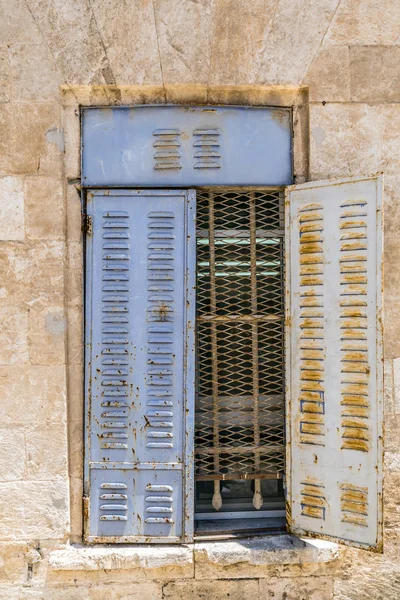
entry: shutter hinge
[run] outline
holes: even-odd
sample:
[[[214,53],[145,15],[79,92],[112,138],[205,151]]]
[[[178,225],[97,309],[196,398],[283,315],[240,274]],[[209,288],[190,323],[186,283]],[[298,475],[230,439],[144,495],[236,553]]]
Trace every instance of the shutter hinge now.
[[[83,218],[83,229],[87,236],[88,235],[92,235],[93,231],[93,222],[92,215],[85,214]]]

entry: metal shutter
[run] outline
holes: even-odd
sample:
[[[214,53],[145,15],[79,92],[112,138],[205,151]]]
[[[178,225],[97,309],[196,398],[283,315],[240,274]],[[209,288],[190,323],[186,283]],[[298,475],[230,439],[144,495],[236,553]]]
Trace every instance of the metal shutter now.
[[[286,207],[287,213],[287,270],[290,294],[287,309],[288,334],[287,339],[287,390],[289,486],[289,520],[292,531],[299,534],[310,533],[381,551],[382,449],[382,293],[381,270],[382,240],[382,179],[378,177],[310,183],[288,188]]]
[[[193,463],[194,317],[195,237],[194,232],[195,194],[189,191],[150,191],[99,190],[88,193],[87,209],[92,231],[87,238],[86,335],[86,468],[85,489],[89,502],[85,536],[88,542],[187,542],[192,538]]]

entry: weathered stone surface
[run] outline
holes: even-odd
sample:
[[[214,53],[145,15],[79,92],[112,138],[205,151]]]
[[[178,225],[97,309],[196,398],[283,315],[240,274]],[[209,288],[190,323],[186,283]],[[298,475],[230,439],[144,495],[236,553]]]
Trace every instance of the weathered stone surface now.
[[[303,578],[292,580],[283,578],[283,579],[272,578],[264,580],[260,580],[260,600],[333,600],[333,581],[331,578],[317,577],[311,577],[309,578]]]
[[[42,40],[39,44],[21,44],[11,46],[10,52],[11,86],[11,100],[17,102],[30,102],[55,100],[59,95],[59,86],[63,81],[62,75],[56,65],[47,45]]]
[[[350,77],[351,97],[352,101],[359,102],[395,102],[399,100],[400,94],[400,47],[386,47],[379,46],[375,47],[354,47],[350,49]]]
[[[207,83],[210,64],[210,59],[212,28],[212,2],[208,0],[201,0],[194,2],[187,0],[153,0],[162,71],[162,78],[164,83]]]
[[[23,366],[19,364],[14,366],[0,367],[0,396],[2,400],[2,423],[8,426],[15,425],[37,424],[43,426],[47,423],[66,421],[66,385],[65,368],[61,366]]]
[[[0,5],[0,35],[1,43],[5,45],[18,44],[31,44],[43,42],[40,32],[35,21],[30,12],[26,2],[23,0],[1,0]]]
[[[21,178],[15,177],[0,177],[0,240],[23,240],[25,236],[24,215],[24,201],[23,182]]]
[[[78,242],[82,245],[82,206],[80,193],[75,184],[71,184],[67,186],[66,193],[67,230],[67,238],[68,242]]]
[[[25,582],[26,576],[26,564],[24,558],[25,555],[28,550],[28,547],[26,543],[13,544],[11,543],[0,543],[0,590],[2,585],[13,582],[20,583]],[[7,598],[7,595],[2,597]]]
[[[270,23],[265,30],[261,47],[258,54],[257,69],[257,75],[249,83],[288,85],[300,85],[303,81],[316,52],[322,41],[340,0],[321,0],[316,3],[308,3],[296,0],[282,0],[277,4],[277,8]]]
[[[83,275],[83,246],[81,242],[71,242],[68,244],[67,259],[67,279],[66,300],[70,306],[82,306]]]
[[[26,234],[28,239],[64,239],[65,235],[64,228],[65,223],[63,189],[62,184],[59,178],[39,176],[26,177],[24,189],[25,195],[25,216]]]
[[[83,365],[83,342],[82,344],[84,328],[82,309],[81,310],[82,303],[78,307],[68,307],[67,316],[68,329],[67,342],[67,360],[69,365]]]
[[[29,355],[28,348],[28,311],[19,307],[7,306],[0,306],[0,321],[2,325],[0,329],[0,365],[21,365],[27,363]]]
[[[211,61],[209,69],[209,84],[247,84],[256,81],[259,59],[259,55],[263,47],[263,37],[266,30],[270,30],[275,12],[278,4],[278,0],[255,0],[251,3],[244,0],[219,0],[215,4],[212,20],[212,46]]]
[[[0,175],[41,173],[57,176],[61,168],[61,152],[60,145],[54,142],[54,137],[50,132],[56,132],[60,125],[60,109],[56,104],[42,103],[11,103],[7,104],[0,104]]]
[[[51,552],[49,556],[49,564],[53,573],[53,580],[66,583],[73,580],[77,582],[89,577],[92,582],[115,581],[122,578],[133,581],[186,579],[194,577],[193,549],[189,547],[161,545],[157,546],[145,545],[141,545],[134,547],[100,547],[68,546],[64,549]]]
[[[338,547],[332,543],[310,539],[304,540],[287,535],[267,537],[259,537],[234,541],[196,542],[195,547],[196,578],[205,579],[262,577],[279,576],[297,576],[309,574],[322,574],[326,572],[335,572],[339,566],[339,559]]]
[[[9,50],[5,45],[0,48],[0,102],[9,102],[11,95],[11,71],[9,55]]]
[[[66,359],[65,344],[66,318],[64,307],[52,306],[39,310],[30,310],[29,317],[29,354],[31,363],[37,365],[51,365],[64,364]]]
[[[374,0],[342,0],[333,19],[324,41],[325,44],[364,45],[388,45],[398,43],[400,23],[400,5],[392,0],[382,0],[378,3]]]
[[[11,481],[23,479],[25,475],[26,459],[25,437],[23,429],[19,428],[0,428],[0,481]]]
[[[396,357],[393,361],[393,412],[400,413],[400,359]]]
[[[68,508],[68,487],[65,481],[49,482],[40,482],[21,481],[15,482],[0,483],[0,512],[2,516],[0,523],[0,539],[7,540],[19,540],[64,538],[68,532],[69,521]]]
[[[315,180],[339,176],[345,176],[365,174],[371,174],[380,170],[383,162],[382,155],[382,126],[381,115],[382,109],[362,104],[319,104],[310,106],[311,179]]]
[[[61,0],[52,0],[50,4],[41,0],[28,0],[27,3],[32,14],[52,52],[64,77],[65,82],[76,84],[110,84],[115,83],[103,44],[89,0],[77,0],[72,4],[66,3]]]
[[[190,597],[190,600],[243,600],[248,598],[254,600],[260,599],[258,581],[249,579],[245,580],[206,581],[170,582],[163,586],[163,597],[166,600],[186,600]]]
[[[0,293],[2,306],[9,305],[14,306],[18,303],[29,308],[35,309],[55,303],[61,303],[64,298],[64,273],[63,275],[65,249],[64,242],[51,240],[42,242],[37,240],[32,242],[21,244],[16,242],[2,243],[0,249]]]
[[[309,95],[310,101],[326,101],[335,102],[348,101],[350,98],[350,83],[349,50],[347,46],[338,46],[325,49],[323,48],[318,52],[313,61],[303,83],[309,87]]]
[[[118,84],[126,85],[141,84],[162,84],[160,61],[154,16],[154,10],[152,2],[141,0],[134,2],[126,0],[116,3],[111,0],[92,0],[91,4],[107,55],[111,72],[114,80]],[[167,63],[164,68],[169,68]]]
[[[67,447],[67,429],[65,419],[64,421],[38,425],[29,427],[25,431],[26,461],[26,480],[42,481],[67,480],[68,476]]]

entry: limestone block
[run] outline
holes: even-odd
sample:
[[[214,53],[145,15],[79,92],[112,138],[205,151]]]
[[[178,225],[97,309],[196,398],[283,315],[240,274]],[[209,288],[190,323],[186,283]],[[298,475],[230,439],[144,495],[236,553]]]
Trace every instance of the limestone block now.
[[[75,100],[74,105],[64,106],[62,115],[64,132],[65,132],[65,155],[64,159],[65,177],[71,180],[80,178],[80,159],[81,155],[80,148],[80,113],[76,98],[73,99]],[[62,91],[62,101],[65,102],[66,98],[65,90]]]
[[[260,598],[258,588],[258,581],[249,579],[247,580],[201,581],[191,580],[183,582],[179,581],[175,582],[168,582],[163,588],[163,597],[166,600],[195,600],[243,600],[248,598],[252,600],[257,600]]]
[[[38,310],[30,310],[29,317],[29,354],[31,363],[37,365],[60,365],[65,363],[66,355],[65,349],[66,325],[66,317],[64,307],[60,306],[53,306]]]
[[[369,46],[367,47],[351,47],[350,53],[351,100],[357,102],[397,102],[400,94],[400,47],[383,47],[379,46],[373,47]]]
[[[70,476],[74,478],[83,478],[83,460],[84,452],[83,414],[79,421],[68,421],[68,446],[69,472]]]
[[[80,478],[70,478],[69,482],[70,486],[70,508],[71,530],[71,537],[70,539],[71,543],[77,543],[82,540],[83,524],[83,505],[82,501],[83,495],[83,479],[79,477]],[[82,461],[83,457],[81,457]]]
[[[25,586],[4,585],[6,586],[0,586],[0,596],[5,599],[10,600],[43,600],[45,591],[42,589],[32,588]]]
[[[14,482],[0,483],[0,512],[2,516],[0,523],[0,538],[4,540],[48,539],[57,538],[62,539],[67,535],[69,523],[68,488],[67,482],[61,481],[44,483],[40,482],[20,481]]]
[[[364,174],[371,174],[379,171],[383,168],[382,131],[382,107],[370,106],[362,104],[312,104],[310,108],[310,161],[311,179],[316,180],[339,176],[343,177]]]
[[[111,0],[95,0],[91,3],[99,30],[106,50],[109,63],[116,84],[160,84],[162,80],[156,30],[154,18],[154,10],[152,3],[142,0],[131,2],[125,0],[116,4]]]
[[[28,350],[28,311],[24,308],[9,306],[0,306],[0,321],[2,325],[0,329],[0,365],[12,365],[17,364],[20,366],[28,362],[29,353]]]
[[[343,579],[339,578],[334,581],[334,600],[398,600],[400,596],[400,572],[398,560],[391,563],[384,563],[381,567],[375,558],[374,564],[368,563],[364,569],[358,564],[352,565],[352,571],[353,577],[350,579]]]
[[[394,408],[394,412],[400,413],[400,358],[393,359],[393,394],[394,402],[393,400]]]
[[[20,44],[11,46],[10,53],[10,64],[12,77],[11,96],[11,100],[17,102],[24,102],[47,101],[55,99],[59,97],[59,86],[63,81],[62,75],[57,67],[48,47],[43,39],[40,44]]]
[[[28,239],[64,239],[64,203],[62,182],[57,178],[40,176],[38,177],[33,176],[26,178],[24,190],[25,194],[25,214],[26,234]]]
[[[391,414],[385,416],[385,450],[389,452],[400,452],[400,438],[399,434],[400,428],[400,414]]]
[[[206,104],[208,100],[208,90],[206,85],[202,84],[190,84],[186,85],[172,84],[167,84],[164,86],[166,103],[187,104]]]
[[[127,585],[118,585],[112,584],[101,586],[94,586],[88,589],[88,600],[160,600],[164,598],[161,584],[153,582],[151,583],[139,583]]]
[[[331,578],[317,577],[311,577],[309,578],[302,578],[292,579],[284,578],[280,579],[274,578],[260,580],[260,600],[333,600],[333,581]]]
[[[23,366],[19,364],[15,366],[0,367],[0,396],[2,400],[2,423],[8,426],[15,425],[37,424],[43,426],[47,423],[60,423],[66,421],[66,385],[65,368],[61,366]]]
[[[204,580],[208,579],[233,578],[253,578],[278,576],[293,577],[305,575],[321,575],[335,573],[340,565],[337,545],[320,540],[304,540],[288,535],[260,537],[235,541],[211,542],[196,542],[195,548],[196,578]]]
[[[388,45],[395,44],[398,39],[400,24],[400,4],[391,0],[382,0],[378,2],[374,0],[342,0],[325,37],[324,44],[365,45]]]
[[[393,369],[394,361],[387,358],[384,362],[384,414],[389,414],[395,412],[394,395],[394,374]]]
[[[311,64],[305,79],[304,84],[309,86],[309,95],[310,101],[324,101],[335,102],[348,101],[350,98],[350,82],[349,51],[348,47],[336,46],[338,47],[322,48],[318,53]]]
[[[0,177],[0,240],[23,240],[25,236],[24,215],[24,199],[23,182],[21,178],[15,177]]]
[[[65,247],[62,241],[46,241],[42,242],[37,240],[29,243],[21,244],[16,242],[2,243],[0,250],[0,288],[1,304],[9,305],[23,304],[31,308],[36,309],[51,304],[64,302],[64,261]]]
[[[61,172],[61,158],[63,150],[60,140],[54,134],[60,126],[60,108],[54,103],[9,103],[0,105],[0,174],[26,174],[35,173],[56,175]]]
[[[25,554],[28,550],[28,547],[26,543],[12,544],[14,543],[0,543],[0,587],[8,582],[24,583],[26,579],[26,573]],[[3,598],[7,598],[7,596],[2,596]]]
[[[0,47],[0,102],[9,102],[11,97],[11,72],[9,56],[9,51],[7,47]]]
[[[211,65],[209,71],[209,84],[243,84],[254,83],[257,78],[259,55],[263,48],[263,38],[265,31],[270,30],[278,3],[278,0],[257,0],[250,2],[243,0],[220,0],[215,7],[215,12],[213,16]]]
[[[161,600],[162,596],[162,589],[161,584],[155,583],[128,583],[120,585],[114,583],[109,585],[79,586],[75,585],[58,587],[53,586],[43,589],[42,593],[41,600]],[[27,596],[27,600],[30,600],[31,596]]]
[[[27,0],[29,9],[40,28],[43,37],[49,46],[53,55],[57,57],[57,63],[67,83],[80,84],[114,83],[103,44],[96,24],[96,20],[88,0],[76,0],[72,3],[59,1],[53,2],[49,5],[39,0]]]
[[[83,246],[82,242],[71,242],[68,244],[67,257],[67,278],[66,295],[67,303],[71,306],[82,306],[83,275]]]
[[[198,2],[192,2],[188,0],[154,0],[155,20],[158,36],[163,82],[168,83],[207,83],[210,64],[212,21],[212,3],[208,0],[202,0]]]
[[[42,424],[25,429],[26,460],[26,479],[36,481],[50,481],[60,479],[64,481],[68,479],[68,459],[67,436],[67,428],[65,422],[53,422],[50,424]]]
[[[20,428],[2,428],[0,430],[0,481],[11,481],[23,479],[25,474],[26,454],[24,431]]]
[[[78,308],[69,306],[67,313],[68,325],[67,348],[67,359],[69,365],[82,365],[84,360],[83,353],[83,334],[84,332],[82,303],[81,302]]]
[[[307,2],[288,0],[281,0],[278,4],[270,24],[265,30],[257,62],[257,77],[250,83],[288,85],[298,85],[302,83],[312,61],[323,39],[340,0],[320,0],[316,2]]]
[[[383,513],[385,530],[394,528],[399,529],[400,527],[400,499],[399,495],[400,479],[400,472],[390,472],[385,474],[384,483],[384,504]]]
[[[0,38],[3,45],[20,44],[32,44],[42,42],[40,32],[25,1],[23,0],[4,0],[0,2]]]
[[[49,563],[50,569],[49,576],[54,583],[68,585],[72,582],[79,584],[84,581],[94,584],[126,581],[169,580],[193,578],[194,574],[193,563],[193,549],[187,546],[161,545],[105,546],[90,547],[79,545],[74,546],[67,546],[61,550],[55,550],[49,554]]]
[[[400,472],[400,453],[396,452],[393,452],[385,451],[384,458],[385,469],[385,473],[391,471],[395,471]]]
[[[66,197],[67,225],[67,238],[68,242],[77,242],[82,243],[82,206],[80,193],[75,184],[67,184]]]
[[[72,364],[68,366],[67,376],[68,380],[68,410],[69,420],[78,422],[82,422],[84,411],[84,395],[83,391],[84,379],[84,364]]]

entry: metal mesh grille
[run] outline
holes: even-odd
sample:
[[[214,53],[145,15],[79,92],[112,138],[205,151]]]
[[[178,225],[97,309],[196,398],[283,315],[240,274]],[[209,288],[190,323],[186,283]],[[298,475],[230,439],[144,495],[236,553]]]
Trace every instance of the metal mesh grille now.
[[[197,202],[197,369],[195,435],[195,463],[197,480],[206,480],[275,477],[283,472],[284,465],[283,292],[283,201],[280,191],[219,189],[198,191]]]

